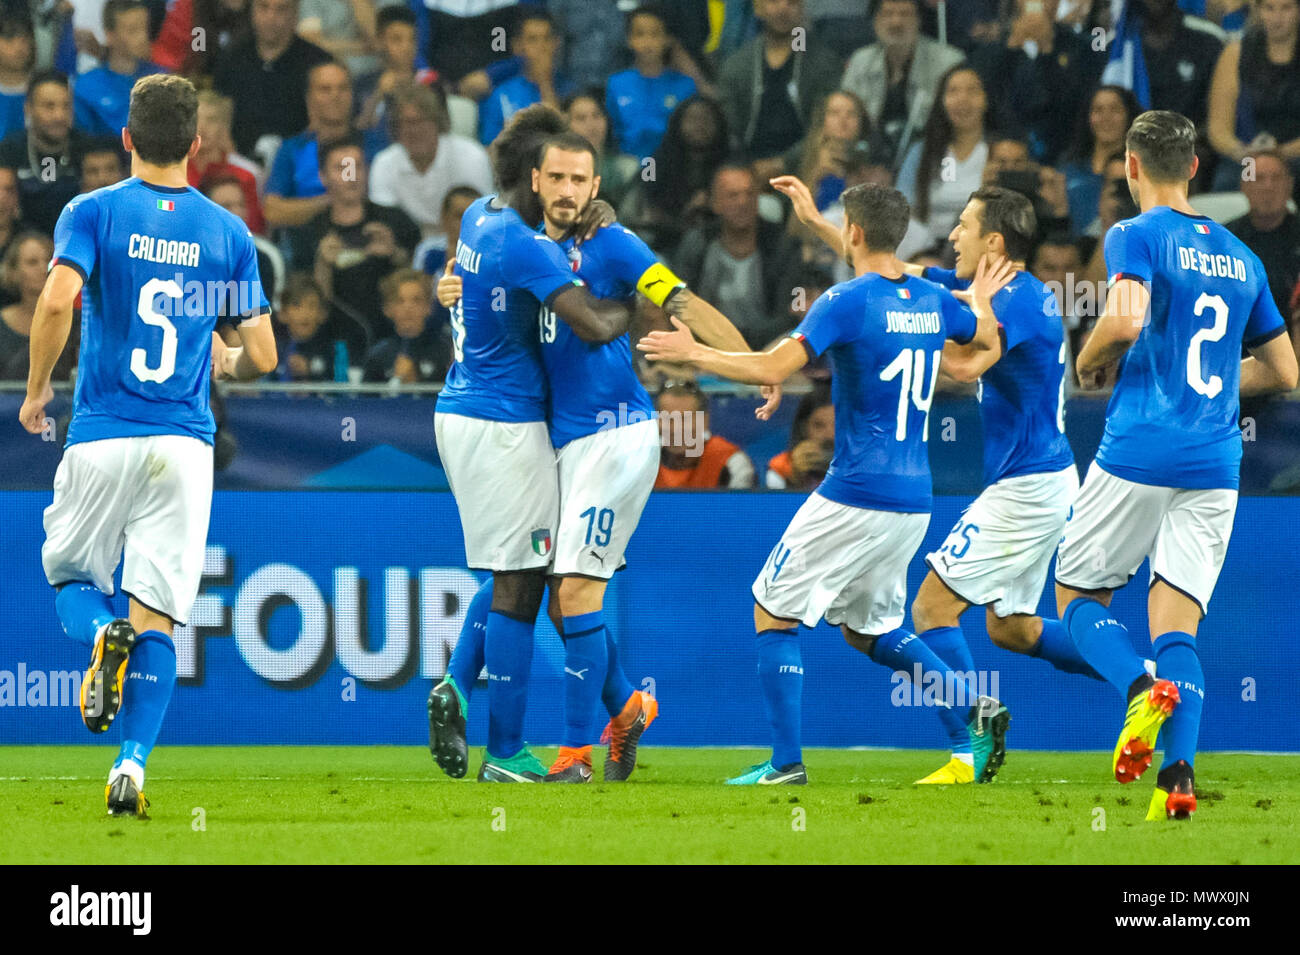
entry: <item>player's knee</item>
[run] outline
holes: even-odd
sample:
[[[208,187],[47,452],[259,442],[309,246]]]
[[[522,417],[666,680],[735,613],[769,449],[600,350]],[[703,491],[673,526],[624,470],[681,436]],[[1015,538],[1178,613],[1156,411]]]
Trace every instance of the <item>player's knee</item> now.
[[[495,572],[492,611],[521,620],[532,622],[540,609],[546,582],[545,570]]]
[[[938,625],[934,623],[935,609],[932,602],[918,593],[911,607],[911,615],[914,629],[916,633],[924,633]]]
[[[986,627],[992,642],[998,647],[1017,653],[1028,653],[1035,645],[1041,632],[1041,626],[1035,627],[1036,617],[1017,615],[1005,618],[999,618],[990,610],[986,616]]]
[[[873,651],[878,637],[858,633],[845,627],[841,627],[842,633],[849,646],[870,657]]]
[[[557,587],[559,607],[563,616],[573,616],[601,611],[603,603],[603,597],[606,586],[606,581],[580,577],[565,577],[560,579]]]

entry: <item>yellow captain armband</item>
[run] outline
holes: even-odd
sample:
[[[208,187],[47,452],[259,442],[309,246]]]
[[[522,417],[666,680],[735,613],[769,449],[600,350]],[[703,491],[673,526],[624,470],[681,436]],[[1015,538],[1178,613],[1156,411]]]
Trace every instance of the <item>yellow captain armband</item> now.
[[[657,262],[642,274],[637,283],[637,290],[657,306],[662,306],[673,292],[681,288],[685,287],[685,283],[663,264]]]

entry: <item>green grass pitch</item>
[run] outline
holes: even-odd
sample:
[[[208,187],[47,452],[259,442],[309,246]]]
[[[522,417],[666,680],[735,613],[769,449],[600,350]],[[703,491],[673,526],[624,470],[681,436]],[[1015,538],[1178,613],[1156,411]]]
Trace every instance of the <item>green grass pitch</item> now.
[[[151,820],[106,817],[102,787],[114,750],[103,746],[0,746],[0,816],[5,862],[91,864],[152,863],[635,863],[1147,863],[1174,858],[1186,863],[1296,863],[1300,855],[1300,756],[1204,754],[1197,760],[1201,810],[1189,823],[1144,823],[1155,774],[1124,788],[1108,779],[1109,757],[1102,753],[1011,752],[999,779],[987,786],[915,787],[910,782],[941,764],[946,755],[930,751],[808,750],[809,787],[723,787],[720,780],[767,756],[757,751],[642,747],[639,768],[629,783],[590,786],[492,785],[445,779],[424,749],[409,747],[162,747],[150,759]],[[537,756],[548,762],[554,751],[537,748]]]

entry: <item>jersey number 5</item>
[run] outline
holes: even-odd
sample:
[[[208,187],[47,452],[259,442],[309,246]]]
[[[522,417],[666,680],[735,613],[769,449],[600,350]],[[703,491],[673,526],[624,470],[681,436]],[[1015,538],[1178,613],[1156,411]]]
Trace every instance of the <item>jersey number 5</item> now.
[[[149,367],[147,350],[141,346],[132,350],[130,360],[130,372],[141,382],[163,383],[174,373],[177,348],[177,334],[176,327],[169,318],[154,308],[154,298],[160,294],[179,303],[183,294],[181,286],[173,280],[152,279],[141,288],[138,300],[137,313],[144,323],[162,329],[163,336],[160,360],[156,367]]]
[[[896,431],[896,440],[906,441],[909,412],[908,402],[910,393],[911,403],[926,416],[922,431],[922,441],[928,441],[928,421],[942,352],[938,351],[933,352],[933,363],[929,385],[929,394],[924,397],[926,352],[919,349],[903,349],[898,355],[879,375],[881,381],[890,381],[901,375]]]
[[[1187,380],[1192,389],[1197,393],[1211,399],[1215,398],[1221,391],[1223,386],[1222,378],[1217,375],[1211,375],[1208,380],[1203,377],[1202,366],[1201,347],[1204,342],[1219,342],[1226,334],[1229,315],[1228,307],[1221,296],[1202,293],[1195,302],[1193,309],[1194,315],[1199,318],[1208,307],[1215,313],[1212,327],[1199,330],[1191,339],[1187,359]]]

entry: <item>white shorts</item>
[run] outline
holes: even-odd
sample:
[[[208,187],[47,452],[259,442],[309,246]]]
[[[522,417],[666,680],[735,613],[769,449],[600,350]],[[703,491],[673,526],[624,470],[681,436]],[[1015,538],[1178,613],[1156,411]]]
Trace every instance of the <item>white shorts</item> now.
[[[624,553],[654,485],[660,461],[660,428],[656,419],[604,430],[569,442],[557,452],[560,510],[559,530],[556,536],[553,573],[560,576],[576,575],[607,580],[622,566]]]
[[[968,506],[940,548],[926,556],[927,564],[952,592],[974,606],[990,606],[997,617],[1037,612],[1051,561],[1080,485],[1074,464],[1058,472],[1026,475],[1001,480],[989,486]]]
[[[1110,474],[1093,461],[1065,529],[1057,557],[1056,579],[1060,584],[1078,590],[1115,589],[1127,584],[1146,558],[1150,556],[1150,583],[1158,578],[1197,601],[1204,615],[1224,560],[1233,525],[1238,492],[1232,489],[1186,490],[1135,483]]]
[[[544,568],[550,564],[557,521],[558,499],[555,456],[545,422],[499,422],[446,413],[435,413],[435,435],[439,454],[459,512],[468,566],[473,569],[504,571]]]
[[[904,619],[907,568],[925,536],[931,515],[927,513],[901,513],[860,508],[833,502],[813,492],[796,513],[752,586],[755,602],[775,618],[799,620],[810,628],[824,618],[829,625],[844,625],[858,634],[877,636],[896,630]]]
[[[47,580],[54,586],[76,581],[88,582],[109,595],[114,594],[113,574],[122,562],[122,590],[152,610],[166,614],[178,623],[185,624],[201,583],[211,506],[213,473],[212,445],[182,434],[103,439],[68,446],[55,474],[53,502],[44,512],[45,541],[41,553]]]

